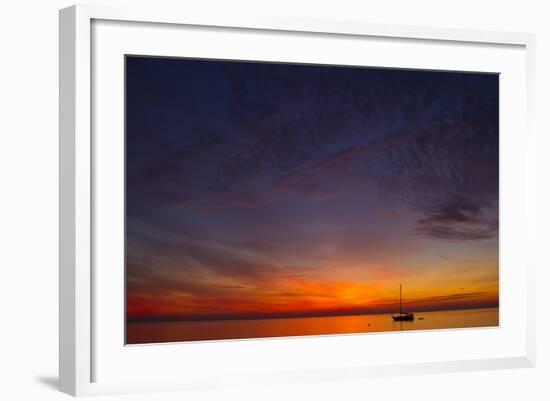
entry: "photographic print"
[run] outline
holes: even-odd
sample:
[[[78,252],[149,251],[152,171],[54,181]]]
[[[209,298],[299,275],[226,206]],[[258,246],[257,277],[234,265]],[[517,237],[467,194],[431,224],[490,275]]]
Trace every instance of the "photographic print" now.
[[[126,56],[125,121],[125,216],[126,344],[343,334],[499,326],[499,74],[244,61]]]

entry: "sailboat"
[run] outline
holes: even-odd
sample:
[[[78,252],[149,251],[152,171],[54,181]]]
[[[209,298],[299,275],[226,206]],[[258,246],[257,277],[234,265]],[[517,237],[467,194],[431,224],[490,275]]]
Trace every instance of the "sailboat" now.
[[[411,312],[404,313],[402,309],[402,286],[400,283],[400,295],[399,310],[399,314],[397,315],[392,314],[392,319],[395,321],[414,321],[414,314]]]

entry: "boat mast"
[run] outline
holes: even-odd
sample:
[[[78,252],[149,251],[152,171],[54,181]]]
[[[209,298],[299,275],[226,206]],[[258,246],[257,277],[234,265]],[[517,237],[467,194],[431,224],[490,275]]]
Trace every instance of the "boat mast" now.
[[[399,284],[399,314],[402,315],[403,313],[403,301],[401,297],[401,284]]]

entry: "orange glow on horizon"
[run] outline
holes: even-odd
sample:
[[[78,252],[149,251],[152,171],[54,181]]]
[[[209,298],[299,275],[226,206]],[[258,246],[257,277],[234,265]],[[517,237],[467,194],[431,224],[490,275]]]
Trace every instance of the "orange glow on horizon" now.
[[[134,291],[127,299],[127,315],[129,320],[153,320],[172,319],[183,320],[206,319],[256,318],[301,316],[388,313],[397,310],[398,288],[394,282],[404,282],[404,308],[411,311],[420,311],[454,309],[465,309],[479,307],[498,306],[498,281],[482,283],[476,283],[476,277],[468,277],[460,282],[438,282],[438,276],[433,274],[433,269],[425,275],[415,273],[415,277],[397,277],[394,270],[388,269],[388,278],[381,277],[380,270],[376,273],[376,283],[326,278],[321,279],[284,277],[266,282],[251,283],[244,281],[239,285],[211,285],[215,292],[199,296],[183,291],[174,291],[153,296],[145,292]],[[209,283],[216,283],[215,278],[210,278]]]

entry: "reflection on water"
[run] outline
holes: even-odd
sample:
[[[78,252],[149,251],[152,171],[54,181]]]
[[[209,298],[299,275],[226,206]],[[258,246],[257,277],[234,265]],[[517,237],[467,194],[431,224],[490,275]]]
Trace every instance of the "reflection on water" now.
[[[207,340],[257,338],[289,336],[340,334],[410,330],[499,326],[499,312],[498,308],[479,309],[426,312],[415,313],[415,321],[409,322],[394,322],[389,314],[322,317],[268,319],[242,320],[161,322],[133,323],[127,323],[127,344],[131,344]]]

